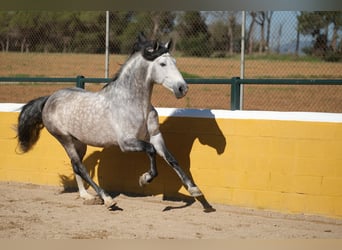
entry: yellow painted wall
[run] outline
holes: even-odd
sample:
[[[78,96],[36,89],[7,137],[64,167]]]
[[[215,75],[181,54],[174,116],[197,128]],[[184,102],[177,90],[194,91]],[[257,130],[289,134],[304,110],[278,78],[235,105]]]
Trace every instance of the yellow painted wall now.
[[[342,218],[342,123],[268,120],[230,119],[216,118],[160,117],[161,127],[167,145],[180,164],[193,178],[209,202],[274,210],[284,212],[314,214]],[[47,131],[43,130],[40,139],[32,151],[22,155],[15,153],[17,143],[14,130],[10,128],[16,123],[18,112],[0,112],[0,181],[14,181],[53,185],[75,186],[69,161],[63,149]],[[138,185],[138,177],[149,168],[148,157],[143,153],[121,153],[118,148],[105,149],[89,147],[85,160],[85,164],[96,182],[107,190],[145,194],[158,194],[171,195],[187,194],[177,176],[164,161],[158,157],[159,176],[148,186],[141,189]]]

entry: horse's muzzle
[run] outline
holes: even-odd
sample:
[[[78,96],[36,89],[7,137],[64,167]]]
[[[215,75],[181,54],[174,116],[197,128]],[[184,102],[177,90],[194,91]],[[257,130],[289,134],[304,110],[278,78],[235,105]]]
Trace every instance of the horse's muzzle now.
[[[184,82],[178,84],[177,85],[174,89],[174,93],[176,97],[177,98],[181,98],[185,96],[188,91],[188,85]]]

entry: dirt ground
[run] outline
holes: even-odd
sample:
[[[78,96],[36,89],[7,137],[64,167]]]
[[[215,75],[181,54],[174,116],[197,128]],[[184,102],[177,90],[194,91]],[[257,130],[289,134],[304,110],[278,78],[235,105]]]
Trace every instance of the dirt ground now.
[[[0,201],[0,239],[245,239],[303,239],[326,238],[342,238],[342,220],[333,219],[316,216],[300,215],[292,215],[217,204],[211,204],[216,210],[215,212],[205,213],[200,203],[196,202],[189,205],[183,201],[175,201],[165,200],[160,196],[136,197],[120,194],[115,197],[117,204],[111,211],[102,205],[86,205],[76,192],[63,192],[63,188],[10,182],[0,182],[0,193],[2,197]]]

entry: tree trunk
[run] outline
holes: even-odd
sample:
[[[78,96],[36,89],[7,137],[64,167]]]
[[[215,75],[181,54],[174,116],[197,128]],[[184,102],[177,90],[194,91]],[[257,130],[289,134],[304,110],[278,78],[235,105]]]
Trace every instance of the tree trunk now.
[[[270,43],[269,45],[270,39],[271,23],[273,12],[274,11],[269,11],[269,13],[268,11],[266,15],[267,27],[266,43],[266,50],[269,51],[269,49]]]
[[[235,21],[235,16],[233,15],[231,15],[228,20],[229,20],[228,23],[228,32],[229,46],[228,50],[230,55],[232,55],[234,52],[234,34],[233,30],[234,26],[233,28]]]
[[[27,42],[25,45],[25,52],[28,53],[29,51],[29,44]]]
[[[279,26],[278,33],[277,44],[277,48],[276,50],[279,55],[280,51],[280,44],[282,33],[283,24],[281,23]]]
[[[296,42],[295,55],[298,56],[299,55],[299,51],[300,37],[300,33],[298,27],[297,29],[297,33]]]
[[[337,52],[337,43],[338,33],[337,35],[338,31],[338,28],[335,22],[334,21],[333,34],[331,43],[331,47],[335,53],[336,50]]]
[[[255,23],[256,14],[255,12],[251,12],[250,14],[252,18],[251,24],[250,24],[247,36],[248,40],[248,52],[249,54],[253,53],[253,35]]]
[[[159,22],[157,21],[155,22],[154,23],[153,32],[152,36],[152,40],[153,40],[157,39],[158,35],[159,27]]]
[[[10,42],[8,37],[7,36],[6,45],[6,52],[10,51],[9,50],[9,44]]]
[[[264,11],[260,11],[256,17],[256,23],[260,25],[260,36],[261,38],[259,44],[259,53],[262,53],[265,49],[265,28],[266,12]]]
[[[264,22],[262,22],[261,27],[261,39],[259,49],[259,53],[260,53],[264,52],[265,48],[265,44],[264,29]]]
[[[25,52],[24,51],[24,49],[26,41],[26,37],[24,37],[21,43],[21,53]]]
[[[153,13],[152,13],[153,29],[152,35],[151,39],[154,40],[158,38],[159,28],[160,17],[160,13],[155,12]]]

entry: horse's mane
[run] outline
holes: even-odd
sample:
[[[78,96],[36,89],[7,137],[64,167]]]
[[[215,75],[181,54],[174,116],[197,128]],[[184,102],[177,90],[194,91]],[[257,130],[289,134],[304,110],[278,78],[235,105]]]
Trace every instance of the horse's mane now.
[[[147,40],[143,32],[140,32],[135,43],[134,44],[131,52],[125,63],[121,65],[120,69],[117,71],[110,82],[105,84],[103,88],[105,88],[109,85],[116,81],[119,77],[128,60],[137,52],[141,52],[143,57],[147,60],[152,61],[163,54],[168,53],[169,49],[165,46],[161,44],[156,40]]]

